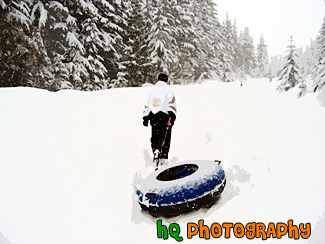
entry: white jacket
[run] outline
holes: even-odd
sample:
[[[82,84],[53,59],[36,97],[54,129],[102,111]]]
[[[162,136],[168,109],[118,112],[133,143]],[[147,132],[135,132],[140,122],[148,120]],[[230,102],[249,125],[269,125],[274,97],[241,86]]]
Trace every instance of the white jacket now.
[[[167,114],[169,113],[167,112],[173,112],[176,118],[176,116],[177,110],[174,92],[170,89],[166,82],[160,81],[158,81],[153,88],[150,93],[146,102],[145,107],[143,114],[143,118],[144,117],[148,116],[151,111],[154,115],[155,114],[161,111]]]

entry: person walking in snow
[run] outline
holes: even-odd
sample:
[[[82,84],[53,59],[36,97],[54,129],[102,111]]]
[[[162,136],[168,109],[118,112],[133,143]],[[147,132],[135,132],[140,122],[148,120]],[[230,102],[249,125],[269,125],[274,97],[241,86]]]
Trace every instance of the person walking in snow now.
[[[170,88],[167,83],[168,81],[168,76],[164,73],[158,74],[158,81],[153,88],[150,93],[147,99],[144,110],[143,115],[143,125],[147,127],[150,120],[150,124],[152,128],[151,142],[151,146],[154,156],[153,160],[155,164],[157,170],[159,165],[167,164],[169,150],[170,148],[170,144],[172,128],[174,124],[176,117],[177,110],[174,92]]]

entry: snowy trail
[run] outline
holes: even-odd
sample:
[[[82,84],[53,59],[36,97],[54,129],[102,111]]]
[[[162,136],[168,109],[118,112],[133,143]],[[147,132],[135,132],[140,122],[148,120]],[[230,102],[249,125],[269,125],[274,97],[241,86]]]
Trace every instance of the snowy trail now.
[[[150,143],[150,129],[142,126],[142,111],[145,99],[150,87],[138,88],[128,88],[94,92],[63,91],[55,93],[25,88],[0,89],[0,240],[0,244],[41,243],[154,243],[158,242],[175,243],[173,239],[165,241],[157,239],[155,219],[141,211],[135,200],[133,184],[141,177],[153,170]],[[269,83],[267,79],[253,79],[245,82],[241,88],[237,82],[231,84],[209,81],[199,85],[174,86],[178,108],[178,116],[173,129],[170,157],[172,163],[192,159],[220,159],[226,172],[227,185],[220,201],[209,210],[203,210],[163,221],[167,223],[177,222],[181,226],[182,235],[186,237],[186,223],[204,219],[206,224],[229,222],[245,223],[254,221],[273,222],[285,222],[292,218],[295,223],[312,223],[312,236],[309,240],[268,239],[265,243],[318,243],[324,232],[318,230],[324,225],[325,199],[324,157],[325,137],[325,109],[318,103],[315,94],[307,94],[303,99],[296,99],[296,91],[280,94],[275,93],[276,81]],[[221,239],[225,243],[243,242],[242,238]],[[196,237],[188,242],[196,243],[205,241]],[[251,243],[260,243],[261,239],[255,239]]]

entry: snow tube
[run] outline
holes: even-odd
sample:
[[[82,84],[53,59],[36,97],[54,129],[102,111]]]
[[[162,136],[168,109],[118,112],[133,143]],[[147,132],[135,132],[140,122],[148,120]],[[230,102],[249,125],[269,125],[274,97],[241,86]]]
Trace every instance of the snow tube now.
[[[196,210],[202,207],[210,207],[217,201],[225,186],[226,182],[225,173],[221,166],[219,165],[220,163],[212,161],[203,161],[187,161],[175,164],[158,170],[149,175],[138,185],[137,189],[138,201],[142,209],[156,217],[162,216],[166,217],[170,217]]]

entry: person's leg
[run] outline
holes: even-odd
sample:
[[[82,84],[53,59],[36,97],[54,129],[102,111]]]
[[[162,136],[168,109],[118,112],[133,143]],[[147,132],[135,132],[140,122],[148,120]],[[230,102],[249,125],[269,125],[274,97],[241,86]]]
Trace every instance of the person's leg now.
[[[151,145],[151,146],[153,154],[156,150],[158,150],[160,151],[160,129],[157,125],[153,124],[152,127]]]
[[[165,136],[167,125],[168,119],[168,115],[162,112],[160,112],[152,116],[151,122],[152,130],[151,145],[153,153],[157,150],[159,150],[160,153],[163,140]],[[170,143],[170,136],[169,134],[169,139],[167,138],[166,139],[167,142],[169,140],[168,145]],[[169,150],[169,146],[168,146],[168,150],[167,151]],[[168,133],[167,136],[168,137]]]

